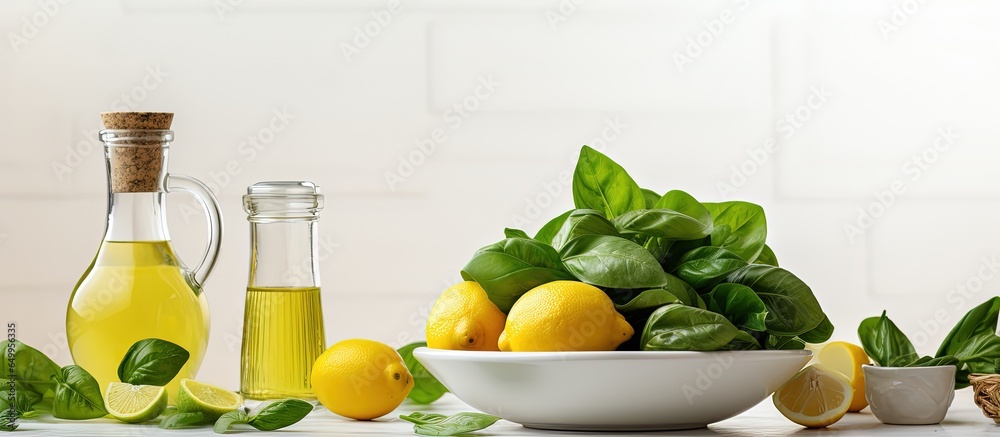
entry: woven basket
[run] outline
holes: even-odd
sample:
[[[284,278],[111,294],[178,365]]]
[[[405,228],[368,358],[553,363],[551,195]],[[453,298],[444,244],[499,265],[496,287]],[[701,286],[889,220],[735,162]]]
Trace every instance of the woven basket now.
[[[996,423],[1000,424],[1000,374],[970,374],[968,378],[974,390],[974,401],[982,410],[984,415],[989,418],[993,419]]]

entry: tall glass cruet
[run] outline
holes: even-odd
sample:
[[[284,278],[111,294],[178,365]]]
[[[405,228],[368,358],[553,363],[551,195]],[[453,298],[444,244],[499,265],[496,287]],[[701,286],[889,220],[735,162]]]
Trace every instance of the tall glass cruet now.
[[[250,399],[294,398],[315,399],[311,383],[312,364],[325,349],[325,344],[317,250],[319,213],[323,207],[324,198],[318,186],[309,181],[265,181],[250,186],[243,200],[250,224],[250,265],[246,299],[241,360],[241,394]]]
[[[195,179],[171,174],[167,172],[168,153],[174,134],[170,129],[173,113],[101,113],[105,128],[99,134],[104,145],[108,188],[108,209],[106,231],[95,258],[74,289],[67,309],[67,337],[73,360],[95,376],[103,391],[111,381],[118,381],[117,370],[121,359],[134,342],[148,338],[157,338],[173,342],[185,348],[191,354],[188,363],[166,387],[172,404],[176,398],[179,380],[196,376],[208,343],[209,327],[209,309],[202,287],[216,262],[221,242],[222,225],[218,202],[207,186]],[[203,257],[192,270],[178,259],[171,245],[167,226],[165,204],[168,193],[177,191],[192,194],[204,208],[209,222],[209,240]]]

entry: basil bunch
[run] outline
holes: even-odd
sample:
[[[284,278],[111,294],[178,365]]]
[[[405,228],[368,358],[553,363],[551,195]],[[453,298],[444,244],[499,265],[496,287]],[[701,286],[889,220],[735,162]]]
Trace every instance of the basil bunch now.
[[[865,351],[874,362],[881,366],[894,367],[913,367],[951,365],[957,365],[955,390],[969,386],[968,375],[972,373],[996,373],[1000,359],[1000,337],[995,334],[1000,313],[1000,297],[993,297],[966,313],[949,333],[934,356],[919,356],[911,341],[887,316],[885,311],[878,317],[871,317],[862,321],[858,329],[858,334]]]
[[[75,365],[60,367],[43,353],[21,342],[8,340],[0,343],[1,350],[13,349],[14,378],[4,380],[0,385],[6,394],[0,397],[0,411],[15,411],[14,418],[34,418],[42,411],[50,411],[53,417],[62,419],[83,420],[102,417],[108,414],[105,406],[101,388],[95,378],[82,367]],[[189,358],[188,352],[178,345],[159,339],[145,339],[134,344],[125,355],[117,372],[121,381],[133,384],[166,385],[179,371]],[[15,423],[7,419],[0,428],[8,431],[16,429]],[[8,395],[12,390],[14,394],[13,403]]]
[[[7,417],[7,412],[13,410],[15,414],[7,419],[37,417],[40,412],[50,411],[52,416],[60,419],[83,420],[107,416],[101,389],[94,377],[81,367],[74,365],[61,367],[56,364],[43,353],[21,342],[7,340],[0,343],[0,350],[13,349],[13,378],[4,380],[2,384],[3,394],[0,398],[0,408]],[[16,427],[16,423],[8,419],[0,429],[12,432]],[[12,403],[8,394],[13,390],[14,396]]]
[[[740,201],[702,203],[684,191],[674,190],[661,195],[640,187],[620,165],[594,149],[583,146],[573,177],[572,188],[575,208],[547,222],[533,238],[520,229],[505,229],[505,239],[477,250],[461,272],[463,279],[479,282],[493,303],[506,314],[521,295],[538,285],[557,280],[576,280],[604,289],[638,334],[619,348],[627,350],[801,349],[808,343],[824,342],[832,335],[833,327],[810,288],[792,273],[779,267],[773,251],[765,243],[767,232],[765,213],[759,205]]]

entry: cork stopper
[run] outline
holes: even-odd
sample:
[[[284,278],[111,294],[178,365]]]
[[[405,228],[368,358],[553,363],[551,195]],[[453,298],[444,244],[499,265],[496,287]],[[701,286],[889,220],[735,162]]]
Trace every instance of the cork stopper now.
[[[144,130],[153,129],[170,129],[173,117],[173,113],[158,112],[104,112],[100,114],[103,124],[106,129],[117,129],[115,130],[130,129]]]
[[[105,112],[100,114],[105,129],[117,131],[106,134],[102,132],[102,138],[108,146],[111,178],[111,189],[113,193],[146,192],[154,192],[161,191],[164,176],[166,152],[165,145],[172,137],[169,131],[174,113],[148,112]]]

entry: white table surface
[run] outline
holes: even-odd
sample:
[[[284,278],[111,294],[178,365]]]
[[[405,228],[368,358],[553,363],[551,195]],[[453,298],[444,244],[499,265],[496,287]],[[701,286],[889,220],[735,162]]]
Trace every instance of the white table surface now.
[[[725,436],[784,436],[796,434],[805,435],[815,434],[853,436],[892,435],[907,436],[962,436],[978,434],[1000,435],[1000,428],[983,415],[973,402],[971,388],[957,391],[954,402],[944,422],[939,425],[921,426],[905,426],[883,425],[867,410],[849,414],[837,423],[823,430],[808,430],[785,419],[773,406],[769,398],[750,410],[736,417],[698,430],[665,432],[619,433],[614,435]],[[430,407],[405,403],[392,414],[376,421],[362,422],[343,419],[324,409],[319,409],[297,424],[285,429],[268,433],[247,429],[228,433],[248,436],[263,435],[286,435],[290,437],[306,435],[408,436],[413,434],[411,424],[396,417],[401,414],[417,411],[450,414],[462,411],[474,411],[449,393]],[[209,428],[174,430],[160,430],[154,422],[137,425],[123,424],[110,419],[100,419],[85,421],[62,421],[50,418],[39,421],[24,421],[14,436],[25,435],[64,436],[218,436]],[[483,436],[568,435],[594,436],[600,433],[557,432],[528,429],[507,421],[501,421],[486,430],[474,434]]]

